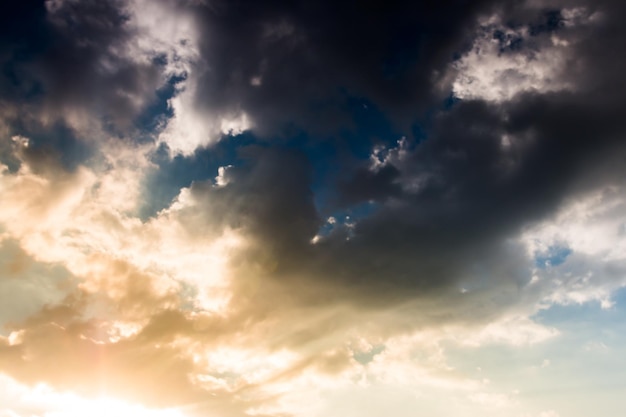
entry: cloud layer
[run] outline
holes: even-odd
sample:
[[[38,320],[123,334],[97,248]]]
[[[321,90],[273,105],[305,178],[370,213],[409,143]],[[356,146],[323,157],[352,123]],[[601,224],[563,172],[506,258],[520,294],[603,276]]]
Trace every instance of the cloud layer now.
[[[101,407],[127,407],[136,413],[174,415],[261,416],[374,415],[377,401],[402,416],[420,399],[425,415],[558,416],[562,403],[545,404],[518,388],[494,384],[473,365],[491,349],[539,349],[566,337],[556,322],[542,322],[540,315],[554,309],[597,304],[604,312],[618,309],[620,289],[626,285],[624,163],[624,62],[616,52],[626,41],[623,5],[619,1],[421,2],[387,2],[381,5],[324,2],[120,1],[53,0],[9,6],[2,24],[0,94],[0,228],[0,384],[7,393],[0,416],[67,416],[99,399]],[[528,381],[547,369],[554,361],[529,357]],[[586,346],[607,346],[591,339]]]

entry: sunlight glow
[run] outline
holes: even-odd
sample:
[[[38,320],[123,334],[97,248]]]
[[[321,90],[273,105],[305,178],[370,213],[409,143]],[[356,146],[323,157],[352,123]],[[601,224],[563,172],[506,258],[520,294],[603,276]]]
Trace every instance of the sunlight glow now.
[[[49,412],[44,415],[47,417],[81,417],[85,416],[102,417],[118,416],[119,417],[183,417],[183,414],[177,410],[173,409],[157,410],[149,409],[137,404],[131,404],[115,399],[104,397],[90,400],[68,395],[65,400],[62,409]]]

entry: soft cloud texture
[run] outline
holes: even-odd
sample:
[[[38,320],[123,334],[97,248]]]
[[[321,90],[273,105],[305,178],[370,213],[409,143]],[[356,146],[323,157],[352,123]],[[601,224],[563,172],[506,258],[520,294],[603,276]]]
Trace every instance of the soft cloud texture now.
[[[416,405],[428,416],[573,416],[560,396],[533,397],[533,384],[562,383],[564,363],[604,346],[607,360],[619,365],[609,346],[623,341],[607,330],[608,345],[585,327],[580,353],[567,350],[572,332],[558,310],[599,305],[600,314],[619,314],[626,272],[624,197],[623,61],[614,53],[624,42],[623,5],[618,1],[430,2],[389,2],[376,11],[365,5],[299,2],[105,1],[56,0],[11,7],[9,15],[33,31],[8,23],[2,28],[0,92],[0,356],[1,416],[64,417],[95,408],[149,416],[222,416],[413,415]],[[618,397],[607,397],[605,408],[612,411]],[[511,363],[494,365],[503,354]]]

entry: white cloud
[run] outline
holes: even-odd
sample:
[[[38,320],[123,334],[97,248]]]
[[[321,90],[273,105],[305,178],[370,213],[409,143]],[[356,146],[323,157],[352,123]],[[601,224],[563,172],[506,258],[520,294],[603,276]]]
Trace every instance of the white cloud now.
[[[462,99],[478,99],[490,101],[502,101],[509,100],[519,93],[530,91],[544,92],[565,90],[572,87],[561,75],[566,66],[567,56],[567,45],[557,44],[542,47],[535,51],[526,49],[523,45],[519,51],[515,50],[502,52],[503,44],[493,36],[494,30],[501,30],[506,36],[516,39],[528,36],[524,29],[507,29],[496,23],[483,28],[474,42],[473,49],[453,64],[456,75],[452,87],[455,96]],[[504,47],[511,47],[509,42]]]
[[[527,346],[543,342],[560,335],[557,329],[544,326],[534,322],[526,316],[517,316],[516,317],[504,318],[498,321],[490,323],[471,334],[465,334],[457,340],[464,345],[471,346],[481,346],[489,344],[503,344],[515,346]]]
[[[93,168],[80,167],[72,173],[51,167],[43,173],[33,171],[27,160],[23,160],[19,171],[11,173],[6,169],[0,179],[0,190],[5,200],[12,203],[0,206],[0,221],[5,228],[7,237],[14,239],[35,261],[63,265],[74,275],[86,281],[82,288],[89,289],[91,284],[96,285],[98,278],[112,274],[117,261],[127,262],[139,271],[152,277],[151,287],[158,292],[175,290],[177,281],[193,286],[197,291],[193,297],[197,308],[212,310],[224,308],[229,298],[227,289],[229,284],[227,268],[229,253],[242,245],[244,240],[234,231],[221,231],[216,235],[197,236],[186,214],[203,208],[184,188],[172,206],[144,224],[136,215],[140,202],[144,176],[154,167],[147,161],[150,147],[130,146],[115,141],[103,145],[104,160]]]
[[[203,108],[196,98],[198,86],[197,75],[192,66],[185,80],[178,84],[175,96],[170,99],[168,103],[174,115],[168,120],[166,126],[160,135],[159,140],[167,144],[173,154],[191,155],[198,148],[205,147],[218,141],[222,135],[237,135],[251,128],[251,122],[243,111],[228,115],[215,115]]]
[[[527,230],[522,237],[528,248],[530,255],[550,246],[559,245],[566,245],[575,253],[580,253],[596,257],[603,260],[618,260],[626,258],[626,235],[623,231],[626,223],[626,194],[623,187],[609,186],[583,196],[579,196],[565,203],[555,216],[540,223]]]
[[[561,11],[564,24],[561,30],[548,34],[531,34],[527,26],[507,27],[498,13],[484,18],[474,40],[471,50],[452,64],[452,71],[443,78],[453,78],[452,91],[455,96],[462,99],[478,99],[496,102],[509,100],[524,92],[551,92],[577,89],[571,72],[576,70],[572,47],[581,39],[576,31],[578,27],[597,23],[600,18],[599,14],[593,14],[583,8],[565,9]],[[536,11],[538,16],[544,5],[538,5]]]
[[[622,232],[626,219],[625,213],[626,201],[623,187],[609,186],[565,202],[559,211],[553,216],[527,229],[521,236],[520,240],[526,246],[530,259],[546,253],[549,248],[567,248],[571,253],[554,265],[548,263],[546,267],[535,268],[531,285],[538,285],[547,306],[553,303],[564,304],[575,303],[579,304],[594,301],[600,302],[602,308],[608,309],[612,307],[611,295],[615,290],[626,285],[626,235]]]

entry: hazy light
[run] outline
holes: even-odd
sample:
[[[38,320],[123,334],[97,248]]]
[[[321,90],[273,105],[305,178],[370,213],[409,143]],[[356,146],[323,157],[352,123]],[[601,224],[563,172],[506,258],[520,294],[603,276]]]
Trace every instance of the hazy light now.
[[[71,395],[66,395],[62,405],[56,410],[45,413],[45,417],[82,417],[86,416],[101,417],[108,417],[112,416],[123,417],[182,417],[184,416],[180,411],[173,409],[158,410],[145,408],[141,405],[128,403],[120,400],[105,397],[101,397],[96,399],[86,399]]]

